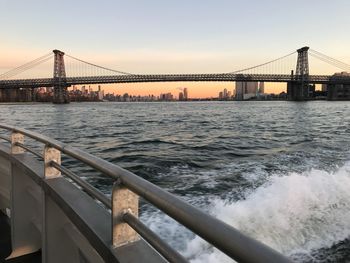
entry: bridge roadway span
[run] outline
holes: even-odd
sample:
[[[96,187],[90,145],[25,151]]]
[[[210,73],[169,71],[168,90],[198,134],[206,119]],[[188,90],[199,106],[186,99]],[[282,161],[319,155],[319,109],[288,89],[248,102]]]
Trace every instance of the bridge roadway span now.
[[[72,77],[68,77],[59,81],[65,83],[67,86],[85,84],[101,84],[124,83],[156,82],[195,81],[193,82],[202,81],[209,81],[226,82],[243,81],[250,82],[254,81],[269,82],[287,82],[300,81],[302,80],[300,76],[283,74],[259,74],[220,73],[216,74],[168,74],[148,75],[138,74],[122,75],[100,76]],[[59,80],[52,78],[39,78],[35,79],[26,79],[4,80],[0,80],[0,88],[26,88],[49,87],[53,86]],[[350,76],[338,76],[316,75],[309,75],[308,77],[304,77],[303,81],[308,83],[317,84],[350,84]]]

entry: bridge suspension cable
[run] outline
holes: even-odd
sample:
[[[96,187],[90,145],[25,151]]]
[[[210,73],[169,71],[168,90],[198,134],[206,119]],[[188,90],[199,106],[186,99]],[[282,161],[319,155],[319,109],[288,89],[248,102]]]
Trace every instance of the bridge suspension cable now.
[[[280,61],[297,53],[296,51],[293,52],[278,58],[261,64],[254,66],[238,70],[228,73],[229,74],[234,74],[241,73],[247,71],[251,71],[268,65],[272,64],[272,63]]]
[[[74,60],[81,62],[90,66],[96,67],[96,68],[112,72],[119,74],[128,75],[133,75],[132,73],[126,72],[121,71],[112,69],[106,67],[100,66],[96,64],[91,63],[78,58],[72,56],[67,54],[64,55]]]
[[[44,55],[38,58],[31,61],[20,66],[10,70],[0,75],[0,79],[8,79],[19,74],[32,68],[49,60],[52,59],[53,55],[51,51],[50,53]]]
[[[324,62],[331,65],[336,67],[340,69],[350,71],[350,64],[345,63],[339,60],[333,58],[315,50],[311,49],[310,48],[309,53],[311,56],[323,61]]]

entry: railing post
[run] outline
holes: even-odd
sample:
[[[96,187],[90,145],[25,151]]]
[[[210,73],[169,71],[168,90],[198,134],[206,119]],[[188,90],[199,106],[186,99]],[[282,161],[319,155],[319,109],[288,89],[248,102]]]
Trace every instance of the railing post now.
[[[49,179],[59,177],[61,176],[61,172],[50,165],[50,162],[53,161],[59,164],[61,164],[61,152],[58,150],[48,145],[46,145],[44,149],[44,175],[45,179]]]
[[[36,197],[40,196],[40,192],[37,186],[23,171],[17,164],[11,162],[10,166],[11,182],[11,235],[12,251],[8,259],[17,257],[37,251],[41,248],[40,230],[35,223],[40,216],[40,205],[38,206]],[[11,145],[11,153],[14,155],[22,154],[26,151],[15,143],[24,143],[24,135],[13,130],[10,137]]]
[[[24,143],[24,135],[20,133],[16,132],[13,131],[11,134],[11,153],[14,154],[19,154],[24,152],[24,149],[16,145],[17,142],[22,143]]]
[[[50,194],[43,191],[43,229],[42,262],[56,263],[67,262],[92,262],[100,263],[104,262],[100,256],[88,242],[65,213],[61,206],[54,200]],[[60,171],[52,166],[51,161],[61,165],[61,151],[60,151],[48,144],[44,149],[44,178],[50,187],[56,183],[65,180],[62,176]]]
[[[139,196],[134,193],[128,189],[118,180],[113,186],[112,195],[112,237],[113,247],[117,248],[126,244],[134,242],[140,239],[135,230],[132,229],[128,224],[124,222],[123,217],[124,213],[130,213],[137,217],[138,217]]]
[[[71,246],[68,240],[65,240],[65,237],[62,224],[68,223],[65,219],[59,209],[55,203],[48,194],[42,191],[43,201],[43,224],[42,255],[42,262],[60,262],[62,256],[71,255],[71,250],[67,250],[65,254],[62,254],[61,248],[65,248],[68,243],[70,247]],[[44,179],[49,180],[61,177],[61,172],[56,169],[50,165],[50,162],[53,161],[61,164],[61,152],[47,144],[44,148]],[[62,233],[59,235],[55,234],[57,233]]]

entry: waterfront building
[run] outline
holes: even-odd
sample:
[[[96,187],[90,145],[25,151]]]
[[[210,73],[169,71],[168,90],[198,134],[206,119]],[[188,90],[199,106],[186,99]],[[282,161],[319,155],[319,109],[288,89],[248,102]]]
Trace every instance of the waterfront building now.
[[[104,97],[104,91],[102,90],[100,85],[98,85],[98,89],[97,94],[98,100],[102,101]]]
[[[128,93],[124,93],[122,97],[123,99],[123,101],[128,102],[130,101],[130,98]]]
[[[104,91],[102,90],[103,91],[98,91],[97,94],[98,100],[102,101],[104,97]]]
[[[259,88],[258,93],[260,94],[264,94],[264,82],[259,82]]]
[[[184,96],[183,92],[180,92],[179,95],[179,101],[183,101],[184,100]]]
[[[188,100],[188,89],[186,88],[184,88],[183,92],[184,96],[184,100]]]
[[[245,100],[250,99],[257,96],[258,90],[258,82],[247,82],[237,81],[236,84],[236,100]]]
[[[160,94],[159,100],[164,101],[172,101],[173,99],[173,95],[170,93],[166,93],[164,94]]]
[[[327,87],[328,94],[327,95],[327,99],[330,100],[350,100],[350,85],[348,84],[328,84]],[[350,73],[346,72],[342,72],[340,73],[336,73],[330,78],[335,77],[333,78],[339,77],[350,76]]]
[[[225,100],[228,96],[228,92],[226,88],[223,90],[223,97]]]
[[[38,94],[38,89],[30,88],[20,88],[18,89],[0,89],[0,102],[30,102],[35,101],[36,94]]]
[[[228,100],[232,99],[232,92],[227,90],[226,87],[224,90],[219,92],[219,94],[218,99],[221,100]]]

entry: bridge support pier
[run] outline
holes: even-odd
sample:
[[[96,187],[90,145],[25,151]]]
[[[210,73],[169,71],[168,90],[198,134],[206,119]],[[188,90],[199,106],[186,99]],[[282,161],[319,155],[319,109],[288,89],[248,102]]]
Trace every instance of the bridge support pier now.
[[[10,102],[15,102],[16,100],[17,97],[18,99],[19,90],[17,89],[9,89],[7,90],[8,100]]]
[[[70,102],[67,89],[67,86],[65,86],[55,85],[54,88],[53,103],[56,104],[65,104]]]
[[[310,84],[301,82],[294,81],[292,82],[288,82],[287,85],[287,92],[288,100],[297,101],[305,101],[309,99],[309,85]]]
[[[337,100],[338,98],[338,89],[339,85],[332,84],[328,84],[327,87],[327,100]]]

